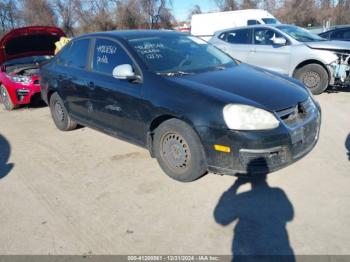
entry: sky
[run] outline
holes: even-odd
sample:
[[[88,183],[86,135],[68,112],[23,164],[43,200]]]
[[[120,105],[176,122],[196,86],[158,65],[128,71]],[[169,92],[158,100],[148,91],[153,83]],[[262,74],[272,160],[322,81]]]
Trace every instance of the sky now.
[[[214,2],[214,0],[172,0],[172,4],[173,14],[174,14],[177,21],[182,21],[187,20],[190,11],[193,7],[193,6],[197,4],[200,6],[202,11],[205,12],[212,11],[217,9],[217,7]]]

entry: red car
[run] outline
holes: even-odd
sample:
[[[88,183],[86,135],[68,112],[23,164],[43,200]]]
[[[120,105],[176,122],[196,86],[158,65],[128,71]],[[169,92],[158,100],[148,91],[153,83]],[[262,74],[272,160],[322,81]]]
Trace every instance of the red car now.
[[[54,54],[55,46],[55,42],[59,41],[60,37],[65,36],[64,32],[60,29],[55,27],[37,26],[20,28],[15,29],[6,34],[0,41],[0,102],[3,103],[6,110],[11,110],[20,105],[29,104],[35,97],[40,98],[40,89],[38,73],[40,65],[51,58]]]

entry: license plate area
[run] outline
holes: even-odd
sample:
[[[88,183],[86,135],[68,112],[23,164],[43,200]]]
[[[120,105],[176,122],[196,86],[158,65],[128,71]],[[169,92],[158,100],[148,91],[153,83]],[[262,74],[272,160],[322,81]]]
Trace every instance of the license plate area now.
[[[291,137],[292,143],[293,145],[297,144],[301,144],[303,143],[305,139],[304,128],[302,127],[300,128],[299,128],[291,132]]]

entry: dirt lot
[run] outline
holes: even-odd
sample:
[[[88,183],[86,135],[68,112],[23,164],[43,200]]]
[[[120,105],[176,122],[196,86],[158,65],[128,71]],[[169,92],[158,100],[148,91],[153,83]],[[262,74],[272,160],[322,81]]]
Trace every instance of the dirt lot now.
[[[253,187],[249,184],[242,185],[237,192],[232,187],[237,178],[227,176],[223,177],[211,174],[193,183],[183,184],[172,180],[163,173],[155,160],[150,158],[147,151],[87,128],[65,133],[57,130],[52,122],[48,108],[25,108],[11,112],[0,110],[0,254],[232,254],[232,242],[235,248],[254,239],[250,249],[278,247],[275,253],[314,254],[350,254],[350,164],[347,153],[350,149],[350,90],[343,92],[326,94],[316,97],[323,109],[323,119],[320,141],[314,150],[306,157],[290,167],[269,175],[266,183],[261,183]]]

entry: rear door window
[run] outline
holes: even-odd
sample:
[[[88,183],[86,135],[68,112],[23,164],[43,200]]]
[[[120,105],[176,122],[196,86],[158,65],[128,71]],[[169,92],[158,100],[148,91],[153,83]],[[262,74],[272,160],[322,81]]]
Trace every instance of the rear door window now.
[[[69,55],[70,51],[71,43],[68,43],[67,45],[63,47],[63,48],[56,56],[56,60],[58,64],[62,65],[66,65],[69,59]]]
[[[93,59],[92,63],[94,71],[105,74],[112,75],[113,70],[116,66],[124,64],[128,64],[133,65],[133,62],[129,56],[126,52],[117,42],[107,39],[96,39],[96,43],[95,43]]]
[[[236,30],[230,31],[226,33],[226,42],[233,44],[251,44],[251,30],[249,29],[239,29],[241,30]]]
[[[73,42],[69,52],[68,52],[67,56],[70,56],[66,59],[68,60],[67,65],[67,66],[74,67],[82,69],[85,69],[86,67],[89,50],[90,39],[82,39],[82,40],[78,40]]]

